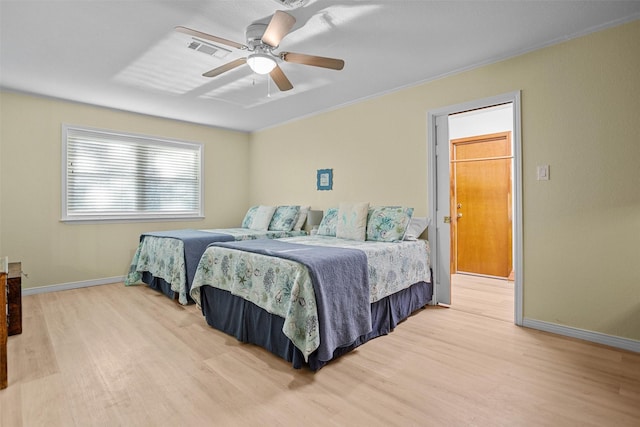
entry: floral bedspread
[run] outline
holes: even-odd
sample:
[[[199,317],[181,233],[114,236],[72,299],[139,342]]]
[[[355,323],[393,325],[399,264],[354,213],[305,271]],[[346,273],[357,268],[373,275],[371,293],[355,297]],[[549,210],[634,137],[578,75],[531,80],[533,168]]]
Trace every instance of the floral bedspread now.
[[[142,284],[142,272],[149,272],[155,277],[162,279],[171,285],[171,290],[177,293],[179,302],[185,306],[188,302],[187,294],[188,290],[184,244],[182,240],[166,237],[145,236],[140,242],[132,260],[125,282],[126,286]],[[306,235],[305,231],[262,231],[243,228],[229,228],[225,229],[207,229],[202,231],[231,235],[236,240],[245,240],[265,238],[277,238]]]
[[[317,309],[313,285],[307,268],[299,263],[285,259],[214,246],[209,246],[200,260],[191,289],[191,297],[200,305],[200,287],[211,286],[225,290],[252,302],[268,312],[284,318],[283,332],[301,352],[306,359],[318,346],[320,341],[318,327]],[[282,239],[292,243],[361,249],[367,255],[370,285],[370,301],[374,302],[420,281],[430,282],[429,251],[428,243],[422,240],[392,243],[380,242],[362,242],[323,236],[307,236]]]
[[[315,235],[287,238],[283,240],[293,243],[359,249],[364,251],[368,259],[371,302],[372,303],[420,281],[430,282],[430,254],[428,242],[424,240],[395,242],[363,241],[340,239],[333,237]]]
[[[187,304],[186,291],[186,272],[183,241],[178,239],[149,236],[145,236],[140,242],[132,260],[129,271],[124,283],[127,286],[142,284],[142,278],[143,272],[149,272],[155,277],[163,279],[171,285],[171,290],[178,293],[180,304]]]

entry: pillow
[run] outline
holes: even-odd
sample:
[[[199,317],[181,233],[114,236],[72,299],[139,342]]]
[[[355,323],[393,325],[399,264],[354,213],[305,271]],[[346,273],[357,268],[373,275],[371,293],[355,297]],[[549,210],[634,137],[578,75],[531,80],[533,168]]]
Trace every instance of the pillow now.
[[[251,224],[250,229],[266,231],[268,228],[276,208],[272,206],[268,206],[260,205],[257,209]]]
[[[338,216],[338,208],[329,208],[323,218],[318,228],[317,235],[336,236],[336,228]]]
[[[310,206],[301,206],[297,220],[293,228],[293,230],[298,231],[302,230],[302,228],[307,218],[308,213],[310,209]]]
[[[408,226],[406,232],[404,236],[404,240],[409,240],[414,241],[418,239],[420,235],[424,232],[430,223],[430,219],[426,217],[412,217]]]
[[[252,223],[256,212],[259,206],[256,205],[249,208],[242,222],[241,228],[251,228]]]
[[[296,205],[294,206],[278,206],[275,211],[269,225],[269,230],[276,231],[291,231],[295,225],[297,217],[299,216],[300,206]]]
[[[403,239],[413,213],[413,208],[407,208],[399,206],[381,206],[370,209],[367,225],[367,240],[388,242],[399,241]]]
[[[346,239],[364,241],[366,237],[366,229],[369,206],[369,202],[362,202],[358,203],[339,203],[338,214],[336,229],[336,237]]]

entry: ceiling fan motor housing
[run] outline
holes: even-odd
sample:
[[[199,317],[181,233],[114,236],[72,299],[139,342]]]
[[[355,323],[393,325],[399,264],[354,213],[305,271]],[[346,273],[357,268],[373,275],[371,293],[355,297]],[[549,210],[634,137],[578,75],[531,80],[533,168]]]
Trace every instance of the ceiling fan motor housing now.
[[[294,8],[303,6],[309,2],[311,0],[273,0],[277,3],[283,6],[290,8]]]
[[[267,24],[259,23],[253,23],[248,26],[245,33],[248,50],[252,51],[256,50],[261,51],[266,51],[271,50],[268,48],[275,48],[275,46],[270,46],[261,41],[267,27]]]

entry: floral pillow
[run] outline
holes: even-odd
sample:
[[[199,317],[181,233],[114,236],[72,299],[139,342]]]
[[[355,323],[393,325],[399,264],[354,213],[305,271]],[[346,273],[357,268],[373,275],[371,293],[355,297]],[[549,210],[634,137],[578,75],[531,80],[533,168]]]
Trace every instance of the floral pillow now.
[[[249,208],[242,222],[241,228],[251,228],[252,223],[259,206],[257,205]]]
[[[367,225],[367,240],[376,241],[392,242],[402,240],[411,219],[414,209],[398,206],[381,206],[370,209]]]
[[[269,225],[269,230],[274,231],[291,231],[296,223],[300,210],[300,206],[278,206],[275,211]]]
[[[318,228],[317,235],[336,236],[336,231],[338,215],[338,208],[329,208],[325,214]]]
[[[336,228],[336,237],[346,239],[364,241],[366,237],[366,229],[369,206],[369,202],[363,202],[359,203],[340,203],[338,211],[338,216]]]

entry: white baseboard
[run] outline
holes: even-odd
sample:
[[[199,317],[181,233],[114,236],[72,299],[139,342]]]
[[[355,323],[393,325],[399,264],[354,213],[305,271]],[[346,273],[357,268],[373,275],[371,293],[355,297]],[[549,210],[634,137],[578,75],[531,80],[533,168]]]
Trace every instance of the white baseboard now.
[[[624,338],[586,330],[565,326],[543,321],[524,318],[522,326],[543,331],[588,341],[613,347],[640,353],[640,341],[627,338]]]
[[[25,296],[43,293],[62,291],[67,290],[87,287],[115,283],[124,281],[125,276],[115,276],[115,277],[68,283],[45,286],[22,289],[22,295]]]

